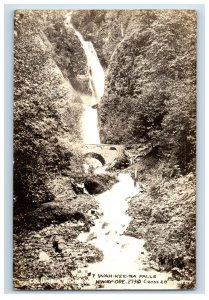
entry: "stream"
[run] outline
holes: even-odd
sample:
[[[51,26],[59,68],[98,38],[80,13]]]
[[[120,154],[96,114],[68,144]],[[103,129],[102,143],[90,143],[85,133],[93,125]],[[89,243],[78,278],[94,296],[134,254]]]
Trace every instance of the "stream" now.
[[[176,282],[167,279],[172,275],[169,273],[156,271],[150,268],[149,263],[149,255],[143,246],[145,242],[143,239],[138,239],[124,234],[132,218],[126,212],[128,208],[128,200],[139,193],[140,191],[129,174],[122,173],[118,175],[118,182],[109,190],[97,196],[96,199],[102,212],[102,217],[94,221],[96,226],[92,226],[90,232],[86,233],[82,233],[78,236],[78,240],[85,243],[90,243],[102,251],[104,256],[102,262],[90,263],[87,268],[89,276],[88,281],[88,286],[102,289],[176,289]]]
[[[118,176],[118,182],[113,185],[111,189],[95,197],[102,213],[101,217],[95,220],[95,225],[91,227],[90,232],[86,233],[81,233],[78,237],[79,242],[90,243],[103,252],[103,259],[101,262],[89,263],[87,267],[88,278],[88,282],[85,289],[150,289],[176,289],[177,285],[175,281],[170,280],[171,274],[167,272],[160,272],[153,269],[149,266],[149,255],[144,248],[145,240],[136,238],[123,234],[131,222],[131,218],[126,212],[128,209],[128,202],[130,198],[139,194],[140,190],[139,186],[134,184],[134,181],[129,173],[120,173]],[[84,40],[81,34],[75,29],[71,23],[72,12],[66,16],[66,21],[65,26],[75,31],[75,33],[80,41],[86,56],[89,70],[89,86],[93,95],[89,96],[82,95],[83,105],[84,110],[83,115],[82,122],[83,144],[100,144],[97,115],[97,109],[91,107],[99,102],[104,93],[104,83],[105,79],[104,72],[97,56],[97,54],[92,43]],[[95,174],[105,173],[105,166],[93,165]]]

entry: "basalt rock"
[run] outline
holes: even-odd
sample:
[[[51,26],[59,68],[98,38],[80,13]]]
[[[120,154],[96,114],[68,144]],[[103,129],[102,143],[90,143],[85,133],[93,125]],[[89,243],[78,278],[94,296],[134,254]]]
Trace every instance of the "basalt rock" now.
[[[97,175],[93,175],[90,177],[86,178],[84,182],[85,188],[88,192],[90,195],[99,194],[106,191],[107,190],[109,190],[116,181],[117,183],[117,180],[115,176],[114,175],[106,174],[101,174]]]

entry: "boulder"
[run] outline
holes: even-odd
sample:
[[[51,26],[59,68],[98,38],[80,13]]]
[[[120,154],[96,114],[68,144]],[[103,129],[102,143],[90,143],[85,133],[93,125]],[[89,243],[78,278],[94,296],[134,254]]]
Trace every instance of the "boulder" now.
[[[99,174],[90,176],[86,178],[84,182],[85,188],[89,194],[93,195],[102,193],[111,188],[113,184],[117,182],[116,176],[105,173],[107,174]]]

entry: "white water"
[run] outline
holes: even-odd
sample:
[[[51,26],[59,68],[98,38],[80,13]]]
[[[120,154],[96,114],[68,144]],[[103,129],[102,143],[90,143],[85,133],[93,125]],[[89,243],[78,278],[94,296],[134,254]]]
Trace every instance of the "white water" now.
[[[95,226],[91,227],[90,233],[81,233],[78,238],[79,241],[89,243],[102,251],[104,256],[102,262],[93,263],[88,265],[88,273],[92,274],[88,277],[88,284],[90,288],[94,287],[102,289],[176,289],[176,282],[168,281],[168,277],[172,275],[165,272],[158,272],[149,268],[149,264],[145,261],[148,259],[148,254],[144,248],[144,240],[125,235],[124,232],[127,228],[130,222],[131,218],[126,212],[128,208],[128,199],[138,194],[140,191],[138,187],[134,185],[134,181],[129,174],[122,173],[117,176],[119,181],[110,190],[103,193],[96,197],[96,199],[103,214],[101,218],[95,221]],[[116,280],[115,282],[111,282],[96,286],[96,280]],[[126,281],[120,283],[118,276],[124,276],[130,276],[124,279]],[[105,275],[114,277],[99,277]],[[154,281],[158,281],[157,285]]]
[[[83,37],[73,26],[71,22],[72,12],[71,12],[66,15],[65,22],[65,26],[70,29],[74,31],[80,41],[86,56],[88,68],[89,86],[92,94],[91,96],[87,95],[80,95],[83,102],[84,111],[82,121],[82,126],[83,140],[84,144],[100,144],[99,132],[98,131],[97,109],[94,109],[90,106],[97,104],[100,100],[104,93],[104,88],[105,76],[104,71],[101,65],[96,52],[93,45],[90,41],[85,41]]]
[[[83,105],[84,109],[84,111],[82,121],[83,142],[85,144],[100,144],[100,140],[99,133],[97,126],[97,109],[93,109],[91,106]]]
[[[89,264],[87,268],[89,274],[91,274],[88,279],[88,286],[91,288],[117,289],[175,289],[176,285],[172,282],[164,283],[168,278],[170,274],[155,271],[151,269],[148,270],[148,265],[142,260],[148,258],[148,255],[143,247],[144,243],[144,239],[139,239],[125,235],[124,232],[127,228],[130,222],[131,218],[126,212],[128,208],[128,199],[140,193],[139,187],[134,184],[134,181],[129,174],[122,173],[118,175],[118,182],[109,190],[96,197],[96,199],[102,212],[102,218],[95,220],[95,226],[91,227],[90,233],[83,233],[79,235],[78,240],[85,243],[90,243],[102,251],[104,256],[102,262],[93,263]],[[66,26],[74,30],[81,43],[86,55],[89,71],[89,85],[92,92],[92,96],[82,95],[84,110],[82,121],[83,142],[86,144],[100,144],[100,140],[97,123],[97,110],[91,107],[93,105],[99,102],[104,92],[104,73],[92,43],[85,41],[80,33],[74,29],[71,23],[72,12],[66,16]],[[114,282],[106,283],[99,287],[95,280],[108,279],[118,280],[115,276],[129,276],[129,278],[125,278],[125,283]],[[93,162],[95,174],[105,173],[105,166]],[[86,161],[83,168],[88,172],[91,161]],[[98,278],[104,274],[113,278]],[[142,278],[146,275],[151,278]],[[156,284],[152,281],[160,281]]]

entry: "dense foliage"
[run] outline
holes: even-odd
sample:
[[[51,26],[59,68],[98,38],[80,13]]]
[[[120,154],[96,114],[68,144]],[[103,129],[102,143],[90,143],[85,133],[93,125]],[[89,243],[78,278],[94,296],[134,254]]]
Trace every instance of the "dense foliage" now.
[[[100,131],[102,142],[107,143],[139,143],[143,142],[150,143],[157,154],[169,159],[171,163],[178,164],[184,173],[193,170],[195,161],[195,142],[196,92],[195,88],[196,82],[196,11],[172,10],[108,10],[86,10],[84,11],[75,11],[73,15],[73,25],[81,32],[85,38],[93,43],[102,64],[107,71],[105,94],[100,106]]]
[[[84,10],[78,10],[73,13],[72,21],[74,25],[82,34],[86,40],[90,40],[93,44],[95,48],[101,63],[105,69],[108,67],[110,59],[114,52],[117,45],[122,41],[125,36],[129,34],[135,29],[140,29],[142,30],[151,24],[156,18],[156,14],[151,10]]]
[[[133,26],[133,30],[128,32],[117,46],[111,58],[107,71],[105,93],[99,108],[99,113],[102,138],[103,143],[140,143],[142,138],[146,143],[151,143],[157,154],[168,158],[174,163],[178,164],[184,172],[192,169],[195,158],[195,118],[196,50],[196,32],[195,13],[191,11],[157,11],[152,13],[151,22],[146,22],[137,29]],[[141,17],[138,22],[143,22]]]
[[[141,190],[140,194],[130,200],[130,206],[128,213],[132,216],[132,220],[128,228],[127,233],[135,237],[145,239],[145,247],[151,255],[150,257],[153,262],[153,267],[159,270],[164,270],[171,271],[173,277],[180,281],[184,278],[185,284],[182,288],[190,288],[195,286],[195,265],[196,249],[195,245],[196,233],[195,188],[195,177],[192,172],[184,176],[174,176],[174,172],[175,168],[171,168],[169,164],[160,162],[156,159],[149,157],[137,164],[138,168],[138,179]]]
[[[79,98],[76,94],[69,82],[65,80],[60,70],[53,59],[54,53],[53,48],[42,31],[43,25],[39,20],[35,13],[30,12],[22,14],[17,12],[15,18],[14,73],[14,192],[15,200],[22,205],[52,200],[53,196],[48,187],[48,182],[53,174],[67,174],[75,177],[82,173],[82,164],[77,150],[75,150],[73,144],[81,139],[79,126],[82,109]]]
[[[75,28],[82,33],[84,39],[92,42],[106,74],[105,94],[98,107],[101,143],[126,144],[126,153],[122,153],[109,168],[111,172],[125,168],[125,172],[132,173],[136,184],[138,171],[138,182],[142,192],[131,200],[129,212],[132,218],[127,234],[147,240],[145,246],[160,269],[169,270],[175,278],[189,280],[193,288],[195,283],[195,178],[193,172],[195,167],[196,61],[196,16],[194,11],[156,10],[88,10],[82,11],[76,10],[73,14],[72,21]],[[71,278],[77,278],[72,271],[103,256],[93,247],[85,250],[75,239],[81,231],[88,231],[93,224],[93,215],[98,217],[96,212],[97,206],[93,197],[87,194],[96,194],[105,191],[115,183],[115,177],[109,174],[103,175],[83,175],[83,159],[79,151],[81,139],[80,120],[82,113],[80,93],[89,94],[87,62],[80,42],[74,31],[64,26],[65,16],[68,11],[28,11],[15,12],[14,43],[14,190],[15,208],[22,208],[14,213],[15,238],[14,249],[14,268],[17,287],[26,288],[31,285],[27,281],[35,276],[65,276],[69,273]],[[63,250],[57,255],[52,236],[60,236],[69,249],[78,252],[79,257],[67,255]],[[51,260],[47,266],[40,258],[43,250],[48,252]],[[78,194],[77,187],[83,192],[86,187],[86,194]],[[35,288],[40,289],[44,286],[39,283]],[[38,246],[32,254],[36,242]],[[18,259],[23,254],[23,260]]]
[[[62,71],[65,78],[69,80],[74,88],[78,91],[84,93],[89,93],[88,78],[87,62],[85,54],[80,42],[73,29],[65,27],[65,16],[67,13],[67,11],[57,14],[59,13],[51,11],[47,13],[48,19],[45,23],[43,30],[51,44],[53,48],[54,53],[53,57],[55,61]]]

